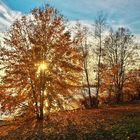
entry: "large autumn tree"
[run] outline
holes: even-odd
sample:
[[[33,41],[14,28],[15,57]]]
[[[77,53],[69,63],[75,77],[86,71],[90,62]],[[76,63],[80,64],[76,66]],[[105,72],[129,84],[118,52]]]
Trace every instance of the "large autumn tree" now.
[[[0,86],[0,102],[2,111],[8,113],[12,113],[16,111],[17,113],[21,113],[28,110],[31,113],[36,114],[37,119],[43,119],[44,113],[47,109],[47,111],[56,106],[62,108],[66,97],[72,97],[75,92],[75,88],[81,81],[81,74],[82,58],[81,51],[76,46],[78,42],[78,38],[75,39],[67,29],[66,26],[66,21],[62,15],[55,9],[47,5],[43,8],[37,8],[32,11],[31,15],[27,16],[23,16],[20,20],[18,20],[12,25],[10,29],[6,35],[4,43],[0,48],[0,63],[4,68],[4,76],[1,77]]]

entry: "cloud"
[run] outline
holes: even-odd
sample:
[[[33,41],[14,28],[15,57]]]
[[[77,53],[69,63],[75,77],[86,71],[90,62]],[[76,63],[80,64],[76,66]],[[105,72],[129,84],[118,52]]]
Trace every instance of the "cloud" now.
[[[65,2],[64,0],[52,0],[54,1],[49,1],[50,4],[56,8],[63,14],[70,19],[70,25],[75,24],[75,21],[78,20],[84,25],[92,29],[92,25],[99,11],[103,11],[107,16],[107,21],[109,25],[116,29],[121,26],[129,28],[132,32],[139,36],[140,32],[140,12],[139,8],[140,2],[139,0],[127,0],[121,1],[123,0],[116,0],[114,3],[114,0],[73,0]],[[18,18],[22,16],[22,13],[18,11],[15,11],[9,8],[5,3],[0,0],[0,32],[6,31],[14,21]]]
[[[108,22],[109,24],[114,26],[115,27],[123,26],[128,27],[132,30],[132,32],[140,33],[140,28],[139,30],[140,24],[140,9],[139,11],[140,1],[138,0],[115,0],[117,1],[111,0],[71,0],[66,2],[63,0],[56,0],[49,2],[61,11],[60,12],[70,19],[71,20],[77,20],[77,19],[81,20],[85,20],[94,21],[97,16],[97,13],[100,11],[106,12],[104,13],[107,14]],[[114,22],[114,23],[112,22],[113,20]]]
[[[140,43],[140,34],[135,34],[135,39],[136,43]]]
[[[0,32],[3,32],[7,30],[14,21],[18,18],[22,16],[22,13],[18,11],[14,11],[12,10],[5,4],[1,1],[0,2]]]

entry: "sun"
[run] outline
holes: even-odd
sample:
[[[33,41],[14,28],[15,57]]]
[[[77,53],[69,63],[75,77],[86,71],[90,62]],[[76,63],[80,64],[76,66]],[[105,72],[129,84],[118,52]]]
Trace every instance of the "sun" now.
[[[47,67],[47,63],[43,62],[42,61],[39,65],[39,70],[41,71],[42,70],[46,70],[48,66]]]
[[[48,69],[48,63],[43,61],[41,62],[37,64],[36,63],[37,69],[37,78],[39,76],[40,72],[44,71],[45,73]]]

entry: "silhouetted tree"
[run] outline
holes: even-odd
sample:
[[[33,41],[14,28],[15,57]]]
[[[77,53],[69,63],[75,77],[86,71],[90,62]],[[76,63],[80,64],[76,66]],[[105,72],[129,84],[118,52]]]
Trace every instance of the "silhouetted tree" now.
[[[95,21],[94,28],[95,26],[95,33],[94,35],[97,43],[96,48],[95,55],[96,53],[97,60],[97,64],[96,77],[97,81],[96,88],[96,99],[95,106],[99,107],[98,106],[99,102],[98,98],[100,90],[101,84],[101,72],[102,62],[103,48],[104,36],[103,38],[105,30],[107,26],[106,25],[106,18],[105,16],[101,11]]]
[[[111,75],[110,83],[109,85],[113,86],[113,89],[117,97],[116,96],[117,103],[123,100],[123,95],[124,85],[126,78],[126,72],[130,70],[134,64],[136,57],[136,50],[135,52],[136,47],[135,43],[133,41],[133,36],[128,29],[123,28],[119,28],[116,32],[111,31],[109,36],[106,37],[104,51],[105,51],[104,62],[106,62],[108,69],[109,71],[110,69],[110,77]]]
[[[89,66],[90,68],[89,61],[90,45],[88,42],[88,37],[90,34],[88,28],[84,26],[78,22],[76,25],[75,30],[76,28],[76,35],[80,40],[80,47],[82,51],[83,59],[83,68],[84,72],[83,77],[83,88],[87,87],[88,93],[88,98],[89,96],[88,100],[85,93],[84,92],[84,96],[86,104],[86,109],[87,107],[89,108],[93,107],[93,100],[91,92],[91,82],[89,78],[90,77],[89,72]]]

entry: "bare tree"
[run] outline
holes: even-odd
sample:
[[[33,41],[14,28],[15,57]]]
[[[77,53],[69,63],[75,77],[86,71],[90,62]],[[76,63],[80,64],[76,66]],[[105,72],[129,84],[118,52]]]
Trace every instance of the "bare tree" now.
[[[99,14],[96,20],[95,21],[95,25],[94,23],[95,29],[95,33],[94,35],[97,43],[96,50],[95,55],[96,53],[97,61],[97,71],[96,69],[97,73],[96,76],[97,80],[96,89],[96,99],[95,106],[98,107],[99,102],[98,98],[100,90],[101,84],[101,74],[102,58],[102,54],[103,54],[102,50],[103,50],[104,32],[106,28],[106,18],[104,14],[103,13],[99,13]]]
[[[83,88],[85,88],[85,86],[88,90],[88,95],[89,97],[87,101],[87,97],[85,97],[86,96],[84,92],[84,95],[86,101],[86,106],[88,107],[92,107],[93,105],[92,95],[91,90],[91,83],[89,77],[90,76],[89,73],[89,60],[90,44],[88,42],[88,37],[90,33],[87,27],[84,26],[78,22],[76,25],[76,36],[81,39],[80,43],[80,47],[82,51],[83,59],[83,66],[84,72],[83,77],[84,75],[83,80]],[[85,83],[86,80],[86,85]]]
[[[105,54],[104,59],[107,62],[108,68],[112,70],[112,81],[111,79],[114,89],[115,94],[116,92],[117,103],[123,100],[123,93],[124,83],[126,79],[126,72],[132,69],[132,65],[134,64],[136,56],[136,54],[135,50],[136,46],[133,41],[133,36],[128,29],[123,28],[119,28],[116,32],[111,31],[110,35],[107,37],[106,38],[104,51],[105,49]]]

